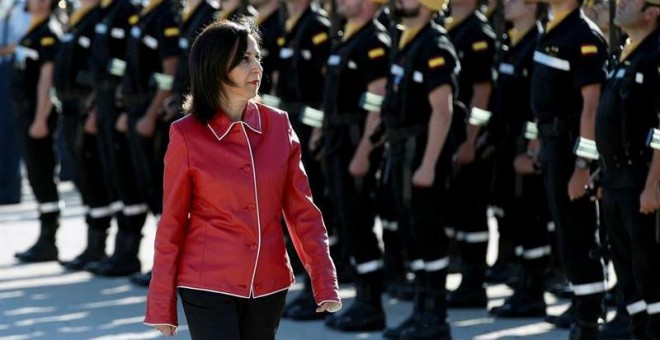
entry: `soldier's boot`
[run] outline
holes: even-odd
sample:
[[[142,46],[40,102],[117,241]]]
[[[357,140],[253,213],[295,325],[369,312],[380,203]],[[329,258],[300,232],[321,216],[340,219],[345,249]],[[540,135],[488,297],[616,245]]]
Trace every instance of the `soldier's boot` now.
[[[571,302],[569,308],[559,315],[548,315],[544,320],[548,323],[553,324],[556,328],[569,329],[576,318],[576,311],[575,307],[574,302]]]
[[[61,265],[67,269],[72,270],[82,270],[87,264],[100,261],[106,257],[105,246],[106,248],[107,231],[110,227],[111,217],[95,218],[87,217],[87,222],[88,226],[87,233],[87,247],[82,253],[72,260],[68,261],[60,261]]]
[[[506,299],[503,305],[495,308],[491,309],[490,313],[495,316],[512,318],[523,317],[539,317],[546,316],[546,304],[543,296],[544,292],[544,285],[545,273],[542,271],[522,268],[518,276],[519,278],[516,289],[514,291],[513,295]]]
[[[382,331],[385,328],[386,320],[381,301],[382,291],[382,271],[379,270],[374,272],[358,275],[356,285],[356,296],[354,301],[348,309],[335,318],[331,318],[336,314],[331,314],[326,320],[326,325],[342,331],[351,332]]]
[[[427,296],[425,284],[424,271],[417,271],[415,274],[416,291],[413,303],[413,309],[411,315],[395,327],[386,329],[383,334],[383,338],[388,339],[400,339],[401,335],[403,331],[414,326],[418,321],[422,319],[422,315],[424,312]]]
[[[599,339],[623,339],[631,337],[630,327],[631,323],[631,318],[626,308],[625,307],[624,303],[618,303],[615,317],[600,328],[598,334]]]
[[[405,329],[401,332],[400,339],[404,340],[421,339],[446,340],[452,339],[449,324],[447,323],[446,310],[446,293],[444,289],[435,289],[427,292],[423,311],[420,317],[415,320],[412,327]]]
[[[598,340],[598,323],[594,322],[576,321],[571,326],[569,334],[569,340]]]
[[[99,276],[118,277],[128,276],[141,270],[141,264],[138,255],[140,243],[142,236],[139,231],[131,230],[119,230],[116,237],[115,246],[115,250],[112,256],[96,263],[91,263],[85,267],[85,269]]]
[[[283,317],[289,319],[302,321],[315,320],[322,320],[329,314],[325,312],[317,314],[316,310],[317,306],[313,294],[309,278],[305,275],[304,285],[303,289],[295,299],[291,303],[287,304],[283,312]]]
[[[447,306],[450,308],[485,308],[487,305],[487,298],[484,280],[485,278],[485,267],[481,265],[468,264],[464,262],[462,268],[462,279],[458,288],[447,295]]]
[[[15,256],[19,261],[29,263],[55,261],[58,259],[58,250],[55,243],[56,232],[59,227],[59,212],[53,212],[51,213],[45,213],[40,215],[40,234],[35,244],[25,251],[15,254]]]
[[[152,274],[151,270],[150,272],[142,273],[137,273],[132,275],[130,279],[131,282],[136,285],[144,287],[148,287],[151,280]]]

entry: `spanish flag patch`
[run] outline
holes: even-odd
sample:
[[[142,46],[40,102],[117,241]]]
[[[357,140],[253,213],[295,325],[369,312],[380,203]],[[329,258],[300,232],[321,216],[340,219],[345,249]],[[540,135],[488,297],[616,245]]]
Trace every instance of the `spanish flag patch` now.
[[[171,27],[164,30],[164,36],[167,37],[172,37],[179,36],[180,32],[179,28],[177,27]]]
[[[598,48],[596,45],[590,44],[588,45],[582,45],[581,48],[581,53],[582,55],[586,55],[597,54],[598,52]]]
[[[40,40],[40,45],[43,47],[54,45],[56,41],[54,37],[45,37]]]
[[[429,68],[432,69],[446,65],[445,64],[445,58],[443,57],[434,57],[436,58],[429,59],[428,64]]]
[[[487,50],[488,48],[488,43],[485,41],[479,41],[474,43],[473,42],[472,47],[473,51],[480,51]]]
[[[312,41],[314,45],[318,45],[328,40],[328,34],[324,32],[322,32],[313,36]]]
[[[375,48],[370,50],[369,49],[368,55],[370,59],[373,59],[381,57],[385,55],[385,49],[383,48]]]
[[[284,46],[286,41],[284,37],[279,37],[277,40],[277,45],[281,47]]]
[[[139,16],[136,14],[129,17],[128,21],[130,25],[134,25],[138,23],[139,21]]]

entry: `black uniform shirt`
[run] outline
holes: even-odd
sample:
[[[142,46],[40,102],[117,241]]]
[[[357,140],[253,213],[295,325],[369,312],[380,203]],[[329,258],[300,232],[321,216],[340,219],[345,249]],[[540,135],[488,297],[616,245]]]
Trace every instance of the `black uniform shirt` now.
[[[175,20],[172,4],[169,0],[163,0],[149,10],[149,7],[145,8],[140,15],[139,21],[131,27],[127,50],[127,67],[123,82],[124,86],[123,90],[125,94],[133,95],[149,93],[158,89],[153,77],[154,73],[162,73],[162,61],[167,58],[180,55],[181,51],[179,46],[180,30]]]
[[[334,46],[328,59],[325,85],[323,110],[325,114],[326,124],[330,129],[326,134],[326,154],[343,145],[354,147],[364,126],[366,111],[360,107],[361,98],[367,92],[369,83],[373,81],[387,76],[389,63],[388,56],[390,40],[385,29],[381,24],[374,20],[366,24],[346,40],[338,43]],[[337,124],[337,120],[340,116],[345,123]],[[348,131],[357,127],[358,131]],[[352,128],[346,128],[351,124]]]
[[[457,89],[457,79],[460,67],[455,51],[444,30],[438,25],[431,23],[424,28],[401,50],[395,53],[388,80],[386,100],[383,108],[384,120],[386,129],[411,127],[417,125],[424,125],[428,123],[432,110],[428,97],[431,92],[440,86],[449,85],[455,90]]]
[[[534,55],[535,66],[532,75],[532,108],[539,123],[554,122],[556,118],[569,120],[566,125],[574,133],[579,132],[579,120],[583,105],[581,88],[588,85],[604,83],[606,76],[607,45],[601,33],[593,22],[589,21],[583,14],[581,10],[576,9],[554,28],[542,35]]]
[[[283,7],[278,9],[265,18],[259,24],[259,28],[262,41],[261,50],[263,73],[262,81],[260,87],[260,93],[270,94],[272,89],[272,76],[277,67],[277,63],[279,59],[279,51],[278,40],[283,34],[283,28],[285,15]]]
[[[657,115],[660,111],[657,102],[660,97],[660,29],[649,36],[628,56],[621,62],[617,63],[609,74],[607,83],[604,87],[596,120],[596,141],[598,150],[605,162],[602,185],[606,188],[618,188],[644,185],[652,152],[646,145],[647,136],[650,129],[658,126]]]
[[[65,100],[72,97],[78,97],[86,95],[91,89],[92,83],[92,78],[89,68],[89,60],[91,52],[91,44],[94,34],[94,28],[99,19],[100,8],[96,5],[78,19],[73,16],[69,19],[78,21],[76,22],[70,22],[61,38],[59,47],[55,59],[53,81],[59,100]]]
[[[520,135],[526,122],[535,120],[531,109],[530,96],[530,84],[533,67],[533,56],[539,35],[542,30],[540,23],[529,30],[517,44],[513,45],[508,37],[503,41],[502,48],[501,60],[497,68],[498,74],[498,85],[495,91],[494,127],[491,131],[499,141],[511,145]]]
[[[182,19],[180,36],[179,41],[179,46],[181,50],[181,56],[178,60],[174,83],[174,89],[177,93],[182,94],[188,93],[190,84],[188,69],[188,58],[191,46],[198,34],[209,24],[215,20],[219,12],[218,6],[207,1],[202,1],[193,11],[189,16]]]
[[[472,99],[474,84],[493,81],[493,66],[496,47],[495,46],[495,34],[485,16],[479,12],[475,12],[460,23],[448,30],[449,37],[454,46],[460,62],[461,70],[459,78],[458,95],[458,100],[469,107]]]
[[[44,64],[49,62],[53,62],[59,42],[59,35],[61,29],[54,20],[47,19],[41,23],[38,24],[30,30],[22,37],[15,50],[14,55],[14,66],[11,73],[10,89],[13,100],[36,101],[41,69]]]
[[[330,46],[330,21],[323,12],[313,7],[308,7],[301,16],[291,31],[278,38],[278,43],[280,47],[278,68],[279,76],[276,93],[283,101],[288,103],[301,102],[315,104],[320,104],[322,99],[324,81],[323,76],[323,69],[329,56]]]
[[[129,0],[113,0],[110,4],[104,7],[102,2],[101,8],[100,19],[95,26],[95,33],[92,41],[90,65],[92,73],[97,81],[109,79],[118,79],[119,75],[113,75],[110,73],[112,60],[117,59],[125,62],[126,58],[126,43],[130,30],[131,23],[137,23],[139,17],[136,9]]]

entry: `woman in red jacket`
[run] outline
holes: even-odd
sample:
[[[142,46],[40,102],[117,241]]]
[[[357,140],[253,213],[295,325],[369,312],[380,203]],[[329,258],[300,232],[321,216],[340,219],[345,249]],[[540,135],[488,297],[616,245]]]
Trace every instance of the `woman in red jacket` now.
[[[145,324],[153,325],[165,335],[175,335],[177,324],[177,289],[181,297],[192,339],[274,339],[288,289],[294,281],[281,227],[281,218],[284,217],[296,249],[312,281],[318,312],[335,312],[341,308],[335,268],[329,255],[327,234],[320,212],[313,203],[306,175],[300,160],[301,146],[286,113],[255,102],[262,75],[257,34],[249,23],[223,21],[208,26],[198,37],[192,47],[189,62],[192,91],[187,104],[188,115],[172,124],[170,131],[170,142],[165,159],[164,194],[163,213],[156,233],[153,275],[148,294]]]

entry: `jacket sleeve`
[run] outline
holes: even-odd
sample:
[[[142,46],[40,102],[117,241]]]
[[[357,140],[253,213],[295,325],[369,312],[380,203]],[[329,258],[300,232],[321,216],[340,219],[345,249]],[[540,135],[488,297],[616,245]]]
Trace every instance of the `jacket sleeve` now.
[[[287,172],[283,198],[283,211],[287,226],[296,250],[306,270],[310,277],[316,303],[320,305],[323,301],[333,301],[340,302],[336,271],[329,253],[328,237],[321,213],[313,202],[307,176],[301,160],[301,145],[287,118],[288,134],[290,150],[288,157]]]
[[[185,138],[176,123],[171,125],[169,145],[165,157],[164,175],[163,212],[156,232],[154,261],[151,280],[147,296],[146,314],[144,323],[149,325],[164,324],[177,326],[177,310],[176,281],[179,257],[183,245],[185,233],[187,226],[189,209],[191,204],[192,188],[191,177],[189,171],[189,161]]]

